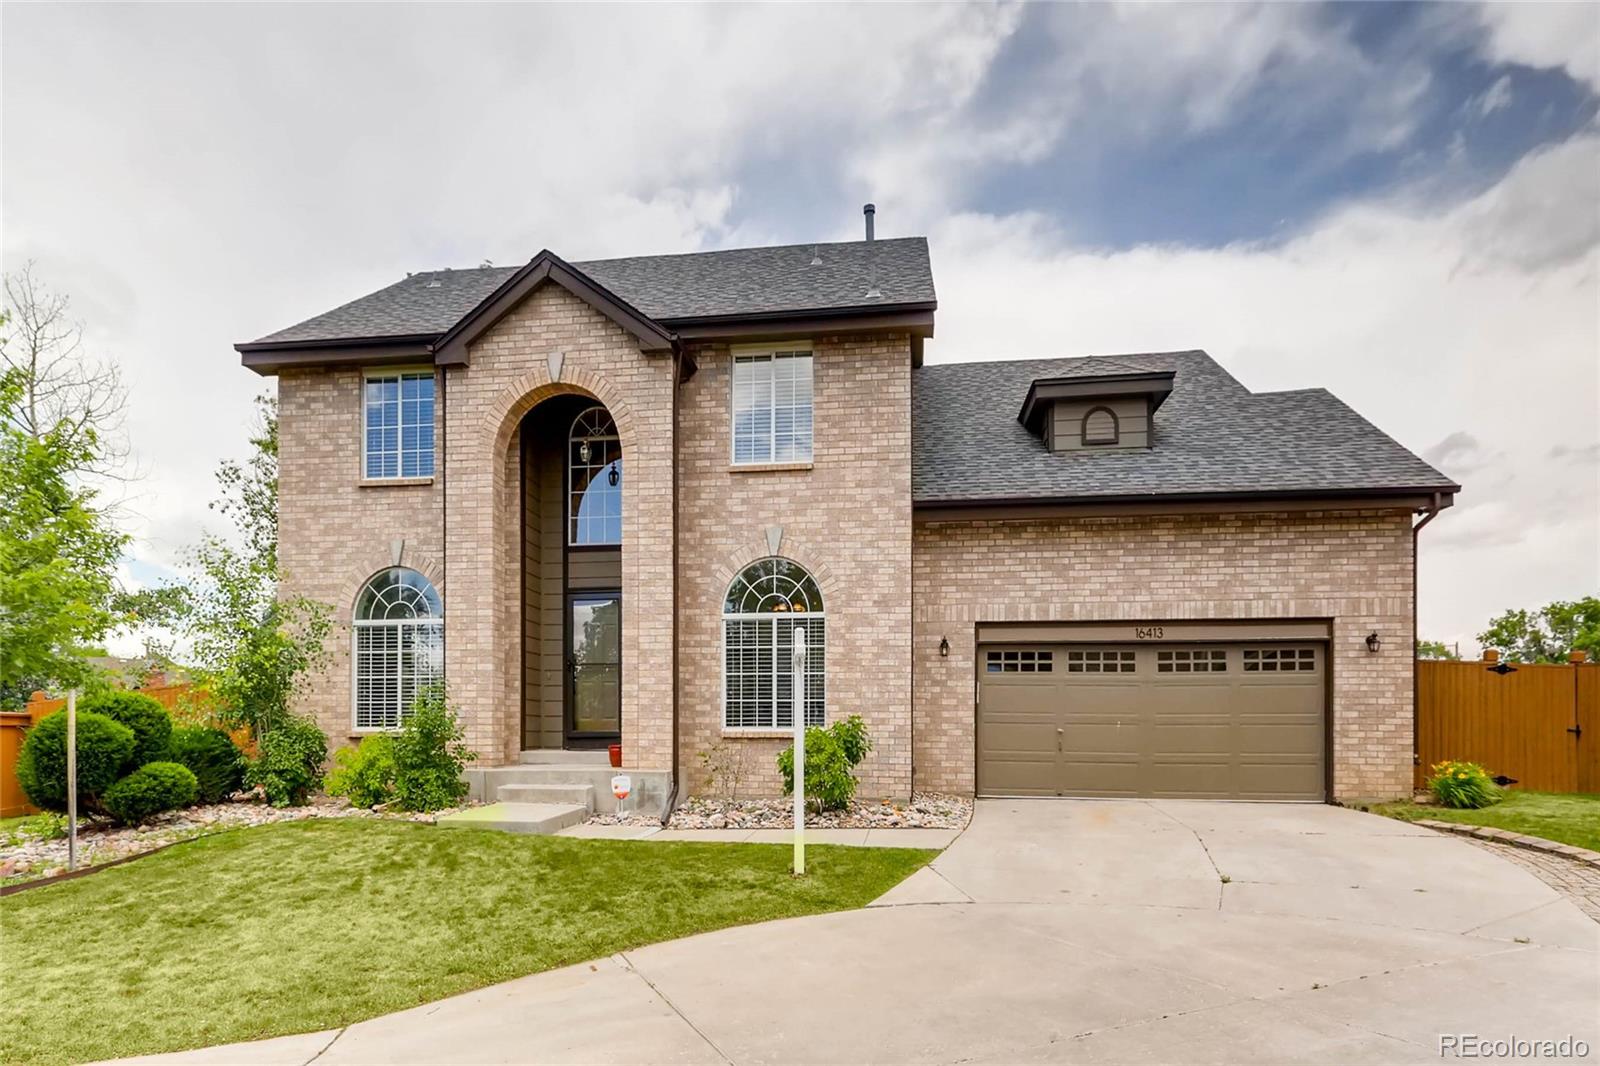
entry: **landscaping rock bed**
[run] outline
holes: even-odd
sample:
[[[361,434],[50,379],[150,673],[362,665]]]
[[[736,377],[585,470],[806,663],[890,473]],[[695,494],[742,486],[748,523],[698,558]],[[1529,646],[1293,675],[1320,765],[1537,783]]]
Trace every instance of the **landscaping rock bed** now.
[[[161,813],[134,827],[118,826],[106,820],[86,819],[79,822],[79,869],[113,862],[155,850],[173,843],[221,831],[280,822],[327,818],[385,818],[429,823],[463,808],[457,807],[430,813],[393,812],[352,807],[346,800],[317,797],[309,806],[275,808],[261,802],[239,801],[193,807]],[[66,838],[40,839],[23,828],[0,834],[0,884],[12,884],[66,873],[68,845]]]
[[[918,828],[957,829],[965,828],[972,815],[972,800],[957,796],[932,793],[917,793],[908,803],[855,801],[845,810],[806,814],[806,825],[811,828]],[[697,797],[689,799],[673,813],[669,824],[672,829],[770,829],[793,828],[791,799],[767,799],[735,800]],[[659,825],[659,815],[647,810],[596,814],[589,819],[590,823],[613,825]]]

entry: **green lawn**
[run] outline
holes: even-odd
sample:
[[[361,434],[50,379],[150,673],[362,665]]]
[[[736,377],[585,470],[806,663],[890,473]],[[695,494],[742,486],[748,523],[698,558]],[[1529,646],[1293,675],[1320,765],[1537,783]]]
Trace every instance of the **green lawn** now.
[[[1510,831],[1600,851],[1600,795],[1535,792],[1511,789],[1501,803],[1478,810],[1457,810],[1436,806],[1403,802],[1380,805],[1372,808],[1374,812],[1409,821],[1424,818],[1502,828]]]
[[[212,835],[85,878],[0,898],[0,1003],[0,1062],[64,1062],[181,1049],[335,1027],[511,978],[667,939],[744,923],[859,907],[928,862],[932,851],[818,846],[808,850],[808,877],[790,877],[788,846],[572,839],[390,822],[328,820],[274,825]]]

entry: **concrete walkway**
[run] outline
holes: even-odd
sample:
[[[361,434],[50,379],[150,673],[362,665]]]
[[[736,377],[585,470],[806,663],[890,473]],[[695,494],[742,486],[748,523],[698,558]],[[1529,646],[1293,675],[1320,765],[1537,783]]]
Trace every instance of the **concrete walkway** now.
[[[792,829],[664,829],[656,825],[618,825],[586,823],[559,830],[555,835],[595,839],[792,844]],[[942,849],[949,846],[960,834],[962,830],[920,828],[858,829],[808,829],[805,834],[806,843],[852,846],[930,849]]]
[[[1441,1035],[1584,1040],[1600,1056],[1600,927],[1525,870],[1465,841],[1393,821],[1326,806],[1130,801],[984,801],[968,831],[936,861],[864,910],[724,930],[522,979],[330,1032],[142,1060],[278,1064],[590,1062],[1439,1062]]]

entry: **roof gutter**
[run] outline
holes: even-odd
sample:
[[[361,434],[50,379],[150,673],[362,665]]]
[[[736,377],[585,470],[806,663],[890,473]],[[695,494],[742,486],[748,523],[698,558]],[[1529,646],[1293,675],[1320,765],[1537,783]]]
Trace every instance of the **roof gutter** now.
[[[1405,503],[1418,512],[1451,506],[1459,485],[1449,486],[1356,488],[1246,492],[1107,494],[1088,496],[1017,496],[920,500],[913,501],[914,517],[920,521],[981,519],[987,517],[1040,518],[1058,515],[1064,517],[1124,513],[1153,513],[1250,509],[1267,510],[1276,504],[1293,504],[1298,509],[1316,509],[1316,505],[1347,507],[1367,502],[1393,508]]]

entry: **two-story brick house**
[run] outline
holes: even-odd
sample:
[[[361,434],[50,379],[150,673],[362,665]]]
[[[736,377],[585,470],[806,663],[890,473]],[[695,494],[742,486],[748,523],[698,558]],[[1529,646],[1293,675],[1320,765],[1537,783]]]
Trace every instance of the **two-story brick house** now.
[[[443,676],[484,765],[514,764],[526,753],[621,744],[628,767],[673,772],[681,796],[704,786],[700,753],[719,743],[747,747],[756,790],[777,790],[771,756],[787,743],[797,702],[815,722],[861,713],[876,744],[862,772],[865,795],[904,796],[914,789],[1002,795],[1164,795],[1321,799],[1404,795],[1411,782],[1414,525],[1449,504],[1458,487],[1322,390],[1252,394],[1203,352],[922,365],[937,306],[925,240],[862,241],[570,263],[544,251],[525,266],[425,272],[239,348],[246,366],[279,379],[281,554],[288,589],[329,603],[336,613],[335,664],[309,687],[306,707],[337,742],[398,724],[418,683]],[[794,631],[804,628],[810,653],[798,696],[788,666]]]

